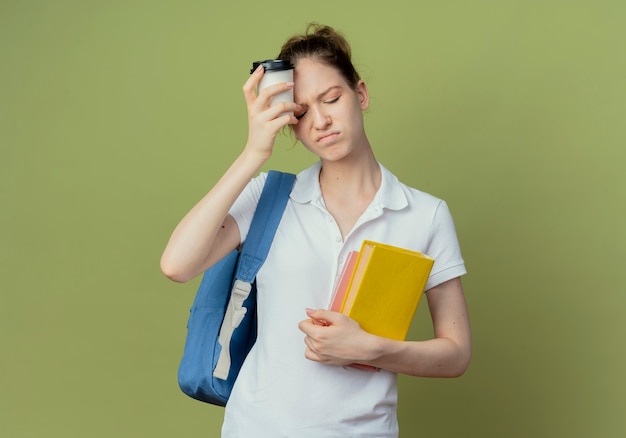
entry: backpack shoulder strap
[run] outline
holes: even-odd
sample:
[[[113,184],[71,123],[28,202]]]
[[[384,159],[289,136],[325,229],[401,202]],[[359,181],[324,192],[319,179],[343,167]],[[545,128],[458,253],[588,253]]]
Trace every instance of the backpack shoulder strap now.
[[[245,242],[242,249],[235,278],[248,283],[252,283],[267,256],[277,229],[280,222],[295,180],[295,175],[271,170],[268,175]]]
[[[271,171],[268,176],[255,212],[249,232],[241,252],[236,269],[230,296],[218,337],[218,341],[221,347],[218,359],[213,371],[213,376],[223,380],[227,380],[230,370],[231,363],[230,350],[230,342],[234,332],[246,315],[247,309],[244,304],[252,289],[252,284],[268,253],[288,200],[296,175]]]

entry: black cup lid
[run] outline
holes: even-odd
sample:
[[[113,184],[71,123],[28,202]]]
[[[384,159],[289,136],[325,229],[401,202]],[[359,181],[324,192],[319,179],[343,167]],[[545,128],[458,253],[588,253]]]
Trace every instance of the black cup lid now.
[[[294,67],[289,61],[283,60],[264,60],[262,61],[257,61],[253,62],[253,66],[250,72],[251,74],[257,69],[259,65],[263,65],[265,71],[280,71],[293,69]]]

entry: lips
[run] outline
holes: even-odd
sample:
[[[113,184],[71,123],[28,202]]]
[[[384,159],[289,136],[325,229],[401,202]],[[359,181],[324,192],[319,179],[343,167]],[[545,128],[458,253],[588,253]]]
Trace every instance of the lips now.
[[[330,141],[339,135],[339,132],[333,131],[334,132],[329,132],[317,137],[316,142],[320,143],[323,142]]]

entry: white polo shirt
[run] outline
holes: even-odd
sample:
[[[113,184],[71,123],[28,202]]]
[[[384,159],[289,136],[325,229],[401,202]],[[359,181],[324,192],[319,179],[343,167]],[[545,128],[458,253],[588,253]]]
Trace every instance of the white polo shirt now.
[[[396,177],[381,165],[382,177],[381,187],[370,205],[344,240],[335,221],[325,207],[319,184],[320,162],[299,174],[267,259],[257,276],[258,300],[258,339],[243,366],[225,410],[223,437],[267,438],[288,437],[300,438],[315,437],[398,437],[396,413],[397,396],[396,375],[386,371],[370,372],[348,367],[329,366],[308,360],[304,357],[304,335],[298,328],[298,323],[306,317],[305,308],[327,308],[334,285],[337,280],[348,252],[360,249],[363,240],[373,240],[418,251],[433,257],[435,261],[426,289],[466,273],[451,215],[444,201],[400,183]],[[230,211],[240,230],[243,242],[247,235],[252,217],[267,175],[261,174],[250,182]]]

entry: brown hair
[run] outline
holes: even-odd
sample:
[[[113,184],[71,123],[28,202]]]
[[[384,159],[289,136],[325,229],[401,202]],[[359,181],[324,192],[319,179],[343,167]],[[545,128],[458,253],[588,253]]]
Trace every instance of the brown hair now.
[[[301,59],[306,58],[310,58],[337,69],[345,79],[350,86],[355,89],[360,79],[360,77],[353,65],[351,59],[351,51],[350,46],[346,39],[338,32],[331,27],[314,23],[309,23],[304,34],[293,36],[283,45],[277,59],[288,60],[294,65]]]

